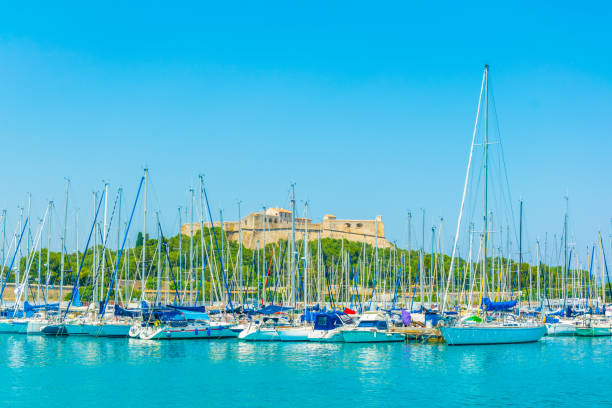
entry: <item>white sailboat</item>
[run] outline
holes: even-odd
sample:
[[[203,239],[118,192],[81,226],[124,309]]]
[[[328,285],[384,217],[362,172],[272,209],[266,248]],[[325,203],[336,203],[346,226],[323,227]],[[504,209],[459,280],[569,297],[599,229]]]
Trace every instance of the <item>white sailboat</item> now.
[[[454,321],[441,327],[441,332],[447,344],[452,345],[522,343],[537,341],[546,334],[546,325],[535,321],[519,321],[507,312],[516,305],[517,301],[495,303],[483,297],[481,304],[482,309],[485,299],[488,303],[484,313],[484,318],[469,316]],[[482,98],[484,89],[484,140],[482,145],[484,150],[484,164],[483,168],[484,178],[484,195],[483,216],[484,222],[482,238],[483,248],[483,255],[481,291],[486,297],[486,281],[489,267],[487,253],[490,228],[488,205],[488,147],[490,143],[488,139],[488,65],[485,65],[471,147],[455,237],[449,272],[444,297],[442,309],[444,312],[447,302],[448,290],[454,271],[455,256],[468,184]],[[493,321],[488,312],[500,312],[500,316]]]

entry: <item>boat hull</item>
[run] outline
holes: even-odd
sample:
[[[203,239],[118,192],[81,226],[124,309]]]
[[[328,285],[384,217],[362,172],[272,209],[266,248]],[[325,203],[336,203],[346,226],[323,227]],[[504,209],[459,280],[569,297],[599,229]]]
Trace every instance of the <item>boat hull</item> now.
[[[606,327],[582,327],[576,329],[576,336],[585,337],[596,337],[611,336],[612,334],[610,328]]]
[[[238,339],[248,341],[279,341],[279,335],[276,329],[270,328],[247,328],[238,335]]]
[[[546,326],[541,325],[526,327],[517,326],[479,327],[442,327],[441,332],[445,340],[448,345],[475,345],[498,344],[524,343],[535,342],[541,339],[546,333]]]
[[[566,323],[551,323],[546,325],[546,334],[549,336],[572,336],[576,334],[576,326],[572,324]]]
[[[373,330],[346,330],[342,332],[344,343],[371,343],[394,342],[401,342],[405,341],[405,335],[401,333]]]
[[[114,337],[119,338],[128,337],[131,326],[132,325],[122,324],[104,323],[106,324],[98,324],[84,325],[86,334],[96,337]]]
[[[49,336],[67,336],[68,334],[66,327],[64,324],[55,324],[51,325],[47,325],[41,329],[42,334]]]
[[[288,328],[284,329],[277,329],[278,336],[278,340],[285,342],[290,342],[309,341],[309,334],[312,332],[312,328]]]
[[[314,342],[335,343],[344,342],[344,337],[341,330],[334,329],[332,330],[314,330],[309,334],[308,339],[309,341]]]
[[[43,328],[48,325],[48,321],[36,320],[30,320],[27,324],[26,333],[29,335],[42,335],[42,328]]]
[[[202,326],[172,327],[147,327],[140,331],[139,338],[147,340],[166,340],[189,339],[212,339],[233,338],[237,337],[237,333],[232,330],[231,326],[221,325],[223,326],[214,326],[210,327]]]
[[[27,321],[17,321],[7,320],[0,322],[0,333],[11,334],[25,334],[27,330]]]

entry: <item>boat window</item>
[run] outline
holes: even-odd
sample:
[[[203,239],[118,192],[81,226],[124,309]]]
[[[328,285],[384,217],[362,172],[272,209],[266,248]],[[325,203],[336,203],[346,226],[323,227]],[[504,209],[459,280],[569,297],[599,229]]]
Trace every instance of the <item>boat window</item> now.
[[[387,330],[388,328],[387,322],[385,321],[378,321],[376,325],[377,329],[382,330]]]
[[[316,325],[319,326],[326,326],[327,324],[327,316],[318,316],[317,318]]]

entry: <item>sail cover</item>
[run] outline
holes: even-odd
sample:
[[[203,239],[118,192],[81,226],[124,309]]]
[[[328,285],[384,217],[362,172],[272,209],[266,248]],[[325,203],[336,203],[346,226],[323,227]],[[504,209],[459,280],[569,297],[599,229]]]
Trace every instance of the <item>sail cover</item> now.
[[[488,298],[482,298],[481,308],[486,311],[508,311],[516,306],[517,302],[516,300],[503,302],[493,302]]]

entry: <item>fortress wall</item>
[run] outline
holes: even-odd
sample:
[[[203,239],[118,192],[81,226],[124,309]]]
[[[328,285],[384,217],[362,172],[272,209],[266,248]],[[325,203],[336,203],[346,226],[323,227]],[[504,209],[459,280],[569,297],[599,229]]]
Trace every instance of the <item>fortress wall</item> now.
[[[295,227],[295,233],[296,241],[303,241],[307,226],[309,241],[317,241],[320,232],[321,238],[344,239],[357,242],[365,242],[373,246],[377,244],[381,248],[386,248],[392,245],[384,238],[384,225],[380,216],[373,220],[341,220],[329,215],[324,217],[322,223],[312,223],[310,219],[296,218]],[[242,241],[245,248],[255,249],[264,245],[264,234],[266,244],[283,240],[291,240],[292,228],[290,219],[267,214],[265,219],[262,213],[252,213],[242,219],[240,224],[236,221],[223,223],[225,234],[228,240],[239,241],[239,228],[242,228]],[[200,223],[181,225],[181,233],[188,236],[191,232],[195,233],[201,229]],[[214,222],[215,228],[222,225],[218,222]],[[204,223],[205,227],[210,227],[210,223]]]

